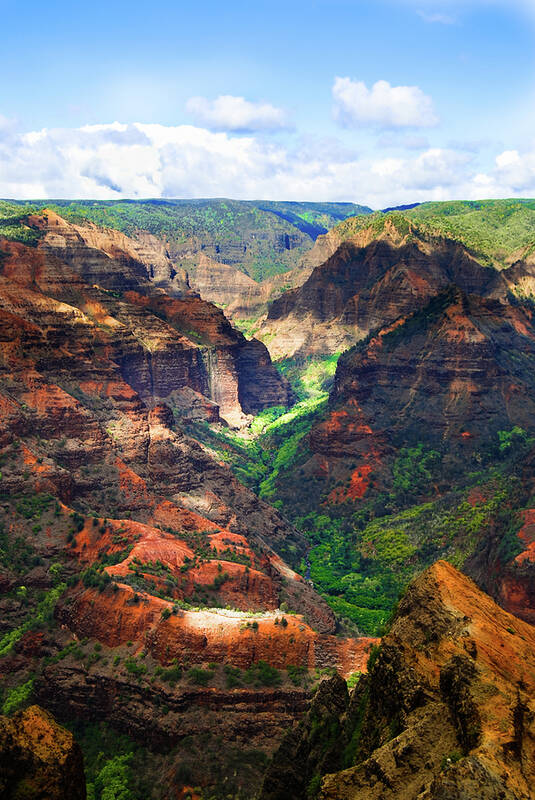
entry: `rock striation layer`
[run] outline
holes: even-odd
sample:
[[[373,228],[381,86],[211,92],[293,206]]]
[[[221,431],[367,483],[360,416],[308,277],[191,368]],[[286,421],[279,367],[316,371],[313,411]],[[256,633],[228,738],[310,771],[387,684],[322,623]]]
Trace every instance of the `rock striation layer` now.
[[[326,236],[325,249],[326,260],[315,268],[303,285],[288,292],[273,302],[259,335],[269,341],[270,352],[274,358],[327,354],[346,349],[372,332],[409,315],[426,305],[430,299],[452,284],[466,293],[504,299],[509,292],[528,294],[533,284],[533,267],[528,261],[516,264],[501,272],[483,264],[461,244],[451,239],[421,231],[413,221],[386,217],[378,222],[344,239],[335,229]]]
[[[229,324],[221,311],[196,296],[171,297],[154,287],[149,274],[154,264],[123,235],[118,232],[75,226],[51,212],[29,220],[43,235],[36,249],[4,241],[1,273],[5,309],[17,314],[23,294],[35,324],[48,311],[48,325],[53,326],[54,315],[59,329],[69,316],[77,328],[86,330],[104,346],[111,348],[123,378],[131,384],[145,402],[153,403],[185,388],[191,389],[220,406],[221,416],[232,424],[243,423],[243,416],[277,403],[287,404],[291,398],[290,388],[273,367],[266,349],[261,343],[249,342]],[[255,388],[260,375],[266,388],[261,396]]]

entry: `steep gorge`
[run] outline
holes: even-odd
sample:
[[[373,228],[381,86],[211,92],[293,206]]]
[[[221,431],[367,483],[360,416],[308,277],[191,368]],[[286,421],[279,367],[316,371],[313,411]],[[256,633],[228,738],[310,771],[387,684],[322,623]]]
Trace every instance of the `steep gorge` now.
[[[292,729],[267,774],[263,798],[314,796],[321,788],[323,798],[396,797],[529,797],[531,740],[528,680],[514,672],[522,660],[532,672],[533,573],[534,329],[529,258],[500,272],[482,264],[460,242],[386,224],[379,232],[371,226],[346,243],[328,234],[316,250],[337,249],[300,289],[288,292],[271,307],[273,354],[321,355],[362,340],[340,357],[328,403],[306,402],[283,414],[295,395],[273,366],[265,345],[234,330],[219,310],[190,291],[160,250],[160,288],[155,287],[154,241],[141,250],[122,234],[64,220],[49,212],[27,220],[39,236],[36,248],[2,240],[0,250],[1,456],[0,561],[1,610],[0,663],[10,698],[23,689],[62,719],[73,717],[129,734],[150,748],[150,770],[164,770],[165,784],[157,798],[180,796],[198,782],[209,795],[250,797],[283,734]],[[470,575],[504,607],[526,621],[514,620],[447,563],[438,563],[408,590],[378,657],[374,646],[400,591],[421,569],[444,557]],[[266,503],[239,482],[228,467],[232,448],[251,454],[249,481]],[[371,655],[371,675],[349,696],[342,675],[355,682]],[[506,725],[499,727],[487,697],[496,697]],[[228,273],[206,260],[208,285],[212,268],[223,282]],[[468,728],[483,719],[476,742]],[[281,559],[286,553],[305,580]],[[259,411],[251,430],[243,427]],[[346,636],[357,629],[369,636]]]
[[[372,638],[339,639],[333,612],[306,581],[283,562],[275,549],[290,548],[297,559],[306,552],[306,540],[284,518],[242,485],[180,426],[189,415],[241,425],[246,414],[291,401],[289,385],[274,369],[265,346],[236,332],[217,308],[195,296],[172,297],[153,287],[144,264],[92,234],[89,245],[79,230],[51,214],[28,220],[40,233],[36,248],[2,240],[0,266],[1,446],[0,573],[2,620],[0,631],[0,669],[5,680],[6,704],[32,696],[66,722],[73,717],[88,724],[106,724],[151,746],[165,751],[169,781],[158,797],[170,797],[184,785],[182,741],[190,736],[195,753],[207,734],[225,742],[208,771],[202,755],[189,768],[198,784],[212,786],[240,743],[255,752],[255,765],[242,764],[232,779],[237,792],[259,780],[263,763],[287,728],[307,707],[312,687],[327,669],[349,674],[364,668]]]

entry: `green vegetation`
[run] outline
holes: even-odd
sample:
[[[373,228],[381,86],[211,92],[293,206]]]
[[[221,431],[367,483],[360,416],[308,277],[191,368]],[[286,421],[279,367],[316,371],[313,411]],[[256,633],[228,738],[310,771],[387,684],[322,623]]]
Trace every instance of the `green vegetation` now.
[[[278,361],[275,365],[279,371],[283,375],[290,381],[293,390],[300,402],[318,400],[327,398],[332,385],[340,353],[338,352],[329,356],[289,358]]]
[[[279,671],[261,659],[260,661],[250,666],[244,673],[244,680],[246,684],[253,685],[258,687],[263,686],[269,686],[271,687],[280,685],[281,681],[281,676]]]
[[[36,210],[36,206],[27,203],[21,204],[0,200],[0,236],[12,241],[16,241],[29,246],[35,246],[40,238],[41,234],[27,225],[27,216]]]
[[[312,426],[321,420],[326,404],[327,387],[336,368],[337,355],[325,360],[286,361],[278,366],[291,380],[299,401],[289,412],[280,406],[265,410],[253,420],[248,436],[203,428],[204,441],[229,463],[237,477],[280,510],[304,533],[310,544],[307,558],[296,564],[290,545],[282,555],[302,572],[322,594],[348,630],[357,630],[373,636],[383,629],[398,598],[415,573],[442,557],[459,567],[473,554],[498,521],[501,533],[498,552],[501,559],[508,560],[519,552],[517,509],[522,506],[520,483],[515,474],[515,466],[534,441],[518,426],[497,433],[463,469],[453,468],[449,452],[418,441],[402,443],[381,481],[384,489],[371,489],[362,502],[347,501],[334,504],[329,499],[333,489],[347,489],[348,481],[319,477],[305,468],[310,455],[306,438]],[[472,487],[484,486],[480,496],[468,501]],[[226,676],[231,685],[242,679],[233,671]],[[343,468],[349,477],[354,467],[349,458]],[[450,487],[437,495],[437,484]],[[434,307],[425,312],[435,314]]]
[[[2,706],[2,713],[6,715],[10,715],[21,707],[27,704],[33,692],[34,679],[31,678],[23,684],[14,687],[8,690],[4,699]]]
[[[132,753],[128,753],[120,756],[116,756],[106,761],[104,765],[96,775],[94,782],[87,786],[87,792],[88,800],[130,800],[132,796],[130,789],[132,778],[131,762],[133,757]]]
[[[22,575],[28,571],[32,566],[36,566],[42,563],[42,559],[37,555],[34,546],[24,536],[18,535],[12,540],[8,535],[4,525],[0,523],[0,564],[17,574]]]
[[[88,800],[144,800],[151,795],[151,777],[148,766],[149,762],[146,750],[128,737],[112,728],[104,722],[85,724],[78,722],[66,725],[74,734],[83,751]]]
[[[36,520],[40,518],[45,511],[47,511],[54,500],[53,496],[49,494],[30,494],[21,496],[16,505],[16,509],[17,513],[27,520],[31,519]]]
[[[172,686],[173,686],[181,679],[182,675],[182,667],[178,665],[175,658],[172,664],[172,666],[168,668],[158,667],[156,668],[155,673],[162,681],[167,683]]]
[[[289,411],[282,406],[272,407],[261,412],[254,418],[247,434],[243,435],[224,429],[217,431],[207,424],[200,423],[189,427],[189,432],[215,452],[218,458],[228,462],[237,478],[244,484],[277,507],[281,505],[276,497],[276,485],[292,468],[301,443],[308,433],[312,425],[325,410],[329,389],[335,372],[339,354],[323,358],[288,359],[277,364],[278,369],[290,380],[298,401]]]
[[[80,576],[83,583],[86,588],[97,588],[100,593],[111,583],[111,577],[104,569],[104,564],[93,564],[82,572],[81,576]]]
[[[251,665],[247,670],[243,671],[237,667],[230,665],[225,665],[224,670],[227,688],[233,688],[246,686],[264,687],[262,686],[272,687],[279,686],[283,680],[280,671],[273,667],[263,660],[261,660],[256,663]],[[306,670],[296,667],[288,667],[288,677],[294,684],[298,686]]]
[[[535,200],[526,200],[513,199],[509,200],[463,201],[422,204],[408,212],[408,216],[430,231],[435,231],[461,242],[467,246],[483,260],[497,267],[505,266],[508,258],[518,250],[533,248],[535,241]]]
[[[125,659],[124,665],[127,671],[131,674],[138,678],[140,678],[148,672],[148,668],[143,662],[142,660],[139,660],[133,657],[129,657]]]
[[[508,432],[500,432],[485,454],[476,454],[480,461],[486,459],[487,466],[474,473],[457,472],[457,486],[426,502],[418,502],[418,498],[436,494],[433,486],[444,481],[449,466],[444,454],[428,449],[421,443],[401,449],[392,464],[390,492],[370,492],[368,500],[355,504],[350,501],[336,505],[325,502],[326,490],[320,498],[323,502],[314,510],[305,515],[292,514],[289,497],[297,493],[295,478],[287,494],[281,495],[279,485],[275,489],[284,499],[283,509],[306,535],[311,544],[307,562],[303,560],[300,566],[302,574],[308,573],[315,586],[324,596],[338,616],[355,625],[364,633],[377,634],[383,627],[399,595],[415,573],[442,557],[460,568],[475,553],[481,543],[497,529],[500,533],[495,552],[505,564],[521,550],[517,537],[521,523],[518,511],[528,500],[515,473],[520,453],[528,451],[532,441],[522,430]],[[501,453],[502,463],[495,464]]]
[[[392,468],[393,480],[392,488],[398,502],[410,499],[414,494],[425,491],[429,485],[432,478],[432,470],[440,458],[440,453],[434,450],[425,451],[423,445],[420,441],[415,447],[401,448]]]
[[[359,503],[347,500],[335,504],[329,499],[333,489],[346,489],[354,466],[348,458],[345,464],[345,482],[335,476],[322,478],[305,468],[310,455],[306,437],[312,426],[321,420],[326,402],[325,386],[334,371],[337,357],[320,361],[305,360],[299,364],[289,361],[279,366],[291,379],[299,401],[288,413],[281,406],[265,410],[254,419],[248,438],[227,432],[211,435],[210,446],[230,463],[237,477],[278,508],[303,532],[311,545],[307,558],[296,564],[290,547],[282,555],[305,575],[329,603],[348,631],[357,629],[365,634],[375,635],[383,630],[402,591],[417,572],[442,557],[460,568],[497,526],[500,532],[496,553],[505,563],[520,551],[517,534],[520,524],[518,509],[527,502],[516,474],[522,455],[527,453],[534,440],[520,427],[499,431],[460,470],[446,448],[432,447],[419,440],[401,443],[386,475],[381,476],[382,490],[374,489],[375,475],[370,475],[371,489]],[[234,686],[239,678],[232,672],[226,680]],[[473,487],[482,487],[480,493],[471,498]],[[426,309],[427,315],[439,312],[433,307]],[[417,319],[414,324],[428,324]]]
[[[449,768],[462,759],[462,755],[457,751],[451,751],[449,754],[444,756],[441,763],[441,770],[444,771],[448,770]]]
[[[188,670],[187,674],[187,678],[189,682],[195,684],[195,685],[206,686],[213,680],[215,673],[213,670],[206,670],[202,668],[197,667],[193,667]]]
[[[13,647],[18,640],[29,630],[36,629],[49,622],[53,619],[53,614],[56,604],[66,588],[65,582],[60,584],[49,590],[38,604],[36,609],[31,612],[26,620],[18,627],[5,634],[0,640],[0,657],[5,656]]]
[[[387,224],[393,226],[401,237],[420,236],[444,236],[464,244],[482,263],[502,269],[518,257],[525,257],[535,249],[535,200],[510,199],[502,200],[427,202],[407,211],[392,211],[385,214],[378,212],[370,216],[356,216],[340,223],[335,230],[344,238],[348,238],[361,230],[370,228],[374,235],[380,234]]]

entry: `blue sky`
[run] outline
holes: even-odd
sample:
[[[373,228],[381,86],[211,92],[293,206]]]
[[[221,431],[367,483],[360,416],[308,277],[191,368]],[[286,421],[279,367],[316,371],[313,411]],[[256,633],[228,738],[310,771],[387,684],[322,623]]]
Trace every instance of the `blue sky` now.
[[[0,196],[22,197],[225,196],[257,198],[361,201],[377,207],[416,200],[535,194],[535,0],[289,0],[212,2],[117,0],[87,4],[29,2],[23,8],[3,3],[3,74],[0,83]]]

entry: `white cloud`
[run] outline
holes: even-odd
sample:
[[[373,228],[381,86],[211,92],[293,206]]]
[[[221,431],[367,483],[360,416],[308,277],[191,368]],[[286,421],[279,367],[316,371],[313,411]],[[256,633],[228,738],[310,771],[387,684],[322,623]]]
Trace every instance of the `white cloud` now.
[[[451,15],[440,12],[432,12],[418,11],[419,16],[426,22],[433,24],[454,25],[457,21],[455,17]]]
[[[335,119],[342,125],[348,127],[370,126],[380,128],[428,127],[436,125],[438,120],[434,112],[432,100],[418,86],[393,86],[385,80],[379,80],[369,89],[363,81],[354,81],[347,77],[336,77],[332,91],[334,103],[333,110]]]
[[[498,155],[495,160],[498,168],[501,169],[507,168],[520,163],[520,156],[517,150],[512,150],[508,151],[505,151]]]
[[[398,131],[388,131],[381,134],[377,141],[378,146],[382,148],[400,148],[408,150],[423,150],[429,148],[429,140],[424,136],[408,134],[410,135],[403,134]]]
[[[427,148],[421,151],[376,156],[347,149],[335,140],[301,139],[293,146],[252,136],[235,136],[198,127],[115,123],[68,129],[46,129],[0,137],[0,197],[101,199],[163,197],[191,198],[225,196],[239,199],[352,200],[378,208],[416,201],[509,196],[535,194],[535,151],[508,150],[496,155],[489,170],[482,170],[474,153],[448,148]]]
[[[535,0],[389,0],[394,4],[411,8],[428,22],[447,24],[453,24],[461,22],[465,13],[495,8],[501,8],[509,12],[523,14],[535,22]]]
[[[496,168],[492,174],[495,189],[502,186],[506,186],[511,194],[518,194],[519,192],[527,194],[535,194],[535,149],[521,153],[516,150],[504,151],[496,157]]]
[[[221,95],[214,100],[198,96],[190,98],[187,102],[186,107],[187,112],[192,115],[196,123],[212,130],[242,132],[281,130],[288,127],[288,122],[286,114],[283,110],[268,103],[256,103],[250,102],[241,97],[229,95]]]

